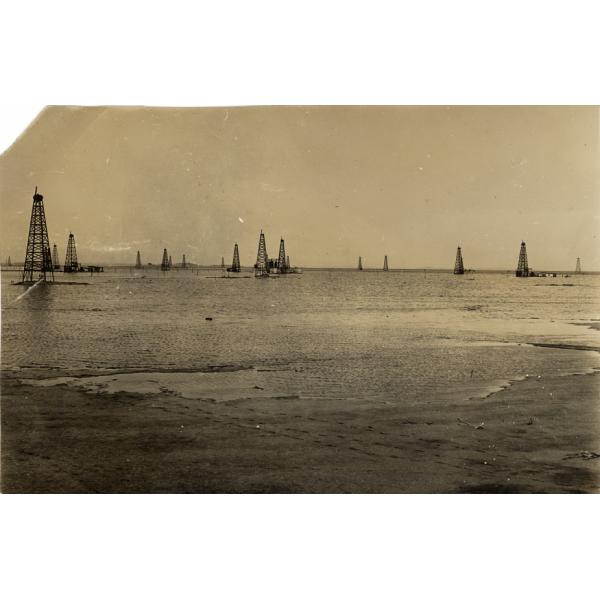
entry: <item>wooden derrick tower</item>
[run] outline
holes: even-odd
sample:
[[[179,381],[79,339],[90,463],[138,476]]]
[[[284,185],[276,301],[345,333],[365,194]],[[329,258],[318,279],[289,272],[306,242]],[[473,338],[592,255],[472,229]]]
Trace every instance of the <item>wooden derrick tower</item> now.
[[[22,276],[22,282],[32,282],[36,279],[41,279],[47,281],[47,273],[51,273],[52,279],[54,281],[54,271],[53,267],[43,201],[43,196],[37,193],[37,186],[34,193],[28,239]]]
[[[65,273],[78,272],[79,266],[74,235],[75,234],[70,233],[68,239],[66,256],[64,265],[63,270]]]
[[[52,256],[53,268],[55,270],[60,270],[60,263],[58,253],[57,246],[55,243],[53,246],[53,252]]]
[[[170,263],[169,258],[166,247],[163,251],[163,255],[161,265],[161,269],[162,271],[166,271],[170,270]]]
[[[287,271],[286,255],[284,239],[281,237],[280,243],[278,259],[277,264],[277,268],[280,273],[286,273]]]
[[[231,267],[227,269],[230,272],[240,272],[241,270],[238,245],[236,242],[234,245],[234,248],[232,262]]]
[[[526,245],[524,241],[522,241],[521,244],[516,273],[515,273],[517,277],[528,277],[530,273],[529,271],[527,254]]]
[[[461,275],[465,273],[461,248],[460,245],[457,249],[456,257],[455,261],[454,272],[455,275]]]
[[[264,234],[261,229],[257,254],[257,259],[255,265],[255,277],[266,277],[269,275],[268,262],[268,256],[266,246],[266,242]]]

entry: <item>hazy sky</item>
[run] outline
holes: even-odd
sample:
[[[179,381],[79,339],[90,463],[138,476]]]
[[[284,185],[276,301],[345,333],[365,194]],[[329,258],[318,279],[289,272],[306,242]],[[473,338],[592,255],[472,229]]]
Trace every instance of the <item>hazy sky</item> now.
[[[85,264],[134,263],[138,248],[144,262],[159,263],[164,246],[178,263],[185,252],[188,260],[208,265],[231,260],[234,241],[239,244],[242,264],[254,263],[260,229],[265,231],[269,255],[277,255],[279,237],[283,236],[293,264],[301,266],[355,266],[360,254],[366,267],[381,267],[386,253],[392,268],[453,267],[456,245],[461,244],[466,268],[515,268],[521,239],[527,242],[530,266],[535,269],[573,269],[578,255],[585,270],[600,270],[599,124],[597,107],[287,107],[187,109],[49,107],[45,109],[20,138],[0,158],[0,257],[23,261],[34,187],[44,195],[49,234],[63,262],[68,232],[75,233],[80,261]]]

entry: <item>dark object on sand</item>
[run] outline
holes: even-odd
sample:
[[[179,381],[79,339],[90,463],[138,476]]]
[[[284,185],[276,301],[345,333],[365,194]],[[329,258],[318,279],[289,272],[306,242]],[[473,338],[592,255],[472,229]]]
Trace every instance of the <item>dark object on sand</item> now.
[[[600,454],[595,452],[585,450],[576,453],[565,456],[565,459],[577,458],[581,458],[585,460],[590,460],[600,458]]]

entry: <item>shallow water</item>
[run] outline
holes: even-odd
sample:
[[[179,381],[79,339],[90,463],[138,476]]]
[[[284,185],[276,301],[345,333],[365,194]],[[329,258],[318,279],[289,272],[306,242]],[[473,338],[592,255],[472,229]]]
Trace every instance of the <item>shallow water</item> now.
[[[221,369],[223,365],[252,370],[240,379],[267,387],[272,394],[317,400],[344,399],[366,402],[437,402],[452,397],[480,397],[504,382],[528,376],[580,372],[600,367],[597,352],[531,346],[537,343],[600,347],[600,332],[577,324],[600,318],[600,276],[587,275],[547,279],[519,279],[506,274],[478,273],[458,277],[448,273],[418,272],[318,271],[264,280],[251,277],[221,278],[218,271],[137,272],[124,269],[98,274],[57,275],[57,280],[88,282],[88,286],[38,286],[19,299],[25,288],[8,285],[19,273],[2,273],[2,369],[21,372],[24,377],[99,375],[114,372],[189,372],[166,379],[167,388],[193,395],[194,386],[218,390],[223,373],[197,376],[195,385],[193,373]]]

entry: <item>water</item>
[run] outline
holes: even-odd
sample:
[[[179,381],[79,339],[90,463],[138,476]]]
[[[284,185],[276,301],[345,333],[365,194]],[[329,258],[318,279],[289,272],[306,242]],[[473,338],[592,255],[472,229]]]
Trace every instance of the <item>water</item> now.
[[[466,398],[481,397],[502,383],[527,376],[581,372],[599,367],[597,353],[531,346],[538,343],[600,347],[600,331],[572,324],[600,319],[600,276],[587,275],[546,279],[520,279],[504,274],[477,273],[460,277],[447,273],[400,272],[308,271],[301,275],[264,279],[249,277],[221,278],[218,271],[141,272],[124,269],[96,275],[57,275],[57,279],[87,282],[85,286],[39,286],[18,300],[25,288],[8,284],[18,273],[2,273],[2,369],[21,373],[23,377],[90,376],[116,372],[170,373],[191,395],[207,370],[225,371],[238,387],[267,387],[277,395],[316,400],[341,399],[357,403],[441,402],[451,397]]]

